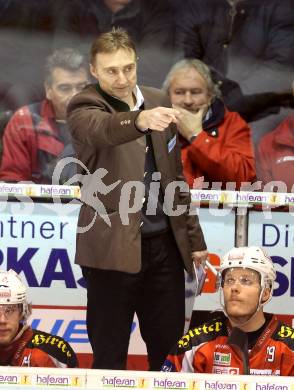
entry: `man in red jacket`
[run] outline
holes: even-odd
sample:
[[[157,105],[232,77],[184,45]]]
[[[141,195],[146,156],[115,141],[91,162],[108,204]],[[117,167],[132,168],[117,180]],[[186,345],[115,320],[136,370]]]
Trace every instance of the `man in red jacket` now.
[[[262,180],[264,185],[273,181],[276,186],[278,181],[280,182],[279,187],[280,192],[294,192],[294,114],[287,117],[275,130],[263,136],[257,148],[257,165],[258,179]]]
[[[26,322],[31,312],[31,304],[28,305],[26,288],[18,275],[12,269],[8,271],[0,271],[0,366],[7,366],[46,367],[59,367],[63,368],[70,367],[77,367],[77,359],[73,350],[69,344],[59,336],[55,336],[41,331],[32,329]]]
[[[294,329],[278,320],[275,315],[264,313],[263,307],[272,297],[276,273],[272,260],[260,247],[234,247],[222,258],[219,273],[219,285],[221,301],[223,312],[214,319],[196,328],[189,330],[178,342],[167,358],[162,369],[166,371],[227,374],[244,374],[294,376]]]
[[[241,183],[255,181],[255,164],[250,129],[247,123],[242,119],[238,113],[228,111],[220,98],[219,88],[213,83],[209,68],[199,60],[192,60],[181,60],[172,67],[164,83],[163,87],[169,95],[173,106],[180,110],[181,115],[178,119],[178,129],[182,137],[182,156],[185,176],[190,186],[193,186],[194,179],[201,177],[211,185],[212,182],[221,182],[224,188],[226,182],[234,182],[236,189],[240,187]]]
[[[25,106],[16,111],[5,128],[3,140],[3,153],[0,174],[0,180],[19,182],[26,181],[48,184],[52,183],[52,174],[57,163],[61,158],[73,156],[74,152],[72,147],[70,134],[66,121],[66,109],[70,100],[77,92],[81,91],[88,82],[88,75],[87,66],[82,55],[72,48],[63,48],[55,51],[47,59],[45,69],[46,73],[44,86],[46,94],[46,100]],[[63,177],[59,178],[61,185],[75,174],[75,169],[69,167],[63,171]]]

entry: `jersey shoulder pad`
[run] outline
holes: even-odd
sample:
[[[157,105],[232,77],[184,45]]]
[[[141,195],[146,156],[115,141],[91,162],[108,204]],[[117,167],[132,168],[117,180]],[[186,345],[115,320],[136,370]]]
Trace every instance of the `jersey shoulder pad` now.
[[[43,351],[52,357],[68,367],[72,368],[74,367],[78,367],[78,363],[76,355],[69,343],[62,338],[39,330],[33,329],[33,335],[31,339],[27,345],[28,348],[33,349],[37,348]]]
[[[220,316],[216,318],[197,327],[189,329],[189,330],[178,342],[178,348],[189,349],[194,346],[210,341],[220,336],[226,336],[228,335],[225,316]]]
[[[279,321],[276,329],[272,336],[273,341],[274,340],[279,341],[285,344],[293,351],[294,351],[294,329],[292,328],[288,325],[284,323]]]

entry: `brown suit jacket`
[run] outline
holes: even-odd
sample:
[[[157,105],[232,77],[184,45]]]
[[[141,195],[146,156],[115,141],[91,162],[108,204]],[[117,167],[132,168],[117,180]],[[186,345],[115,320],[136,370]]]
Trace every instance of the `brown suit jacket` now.
[[[83,233],[77,233],[76,263],[85,266],[103,269],[135,273],[139,272],[141,268],[141,235],[140,231],[141,215],[140,211],[129,214],[129,223],[126,223],[125,217],[120,199],[121,192],[126,190],[126,183],[132,181],[143,182],[146,149],[145,144],[145,135],[136,128],[135,120],[140,111],[126,111],[128,108],[126,104],[105,94],[95,85],[90,85],[71,100],[68,109],[68,122],[71,130],[77,157],[84,165],[79,172],[83,174],[82,183],[82,205],[79,217],[79,227],[92,226]],[[157,169],[161,174],[161,183],[163,195],[168,184],[176,180],[184,181],[180,156],[180,149],[178,143],[172,150],[168,150],[169,143],[175,136],[177,131],[175,125],[171,125],[163,132],[153,131],[151,134]],[[169,217],[171,227],[185,266],[188,272],[192,272],[191,251],[207,249],[197,217],[188,215],[186,211],[183,215]],[[170,106],[168,98],[159,90],[147,87],[140,87],[144,97],[144,108],[149,109],[159,106]],[[174,198],[174,205],[190,205],[190,196],[189,191],[183,192],[177,191]],[[105,185],[109,186],[119,180],[118,184],[110,191],[102,186],[98,186],[99,178],[96,172],[102,172],[104,176],[102,180]],[[100,210],[100,215],[95,209],[100,200],[106,210]],[[109,219],[111,227],[104,220],[105,213]],[[96,170],[103,167],[107,171]]]

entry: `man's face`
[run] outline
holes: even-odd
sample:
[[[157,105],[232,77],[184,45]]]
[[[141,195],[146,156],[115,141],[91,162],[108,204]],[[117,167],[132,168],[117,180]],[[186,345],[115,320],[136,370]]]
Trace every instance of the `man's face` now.
[[[137,82],[137,65],[135,52],[131,50],[120,49],[112,53],[98,53],[95,59],[95,63],[90,66],[91,73],[98,81],[102,90],[108,94],[129,104],[132,99],[132,94]]]
[[[255,313],[257,309],[261,290],[259,274],[255,271],[247,268],[233,268],[226,271],[223,280],[223,288],[225,309],[229,317],[237,322],[245,322]]]
[[[22,316],[20,307],[16,304],[17,305],[0,305],[0,346],[4,346],[9,344],[14,338],[18,332],[19,326]]]
[[[70,100],[73,96],[79,92],[87,85],[88,81],[88,75],[86,69],[82,68],[76,71],[71,71],[60,68],[55,68],[52,73],[52,84],[45,83],[46,95],[47,99],[51,101],[55,112],[56,119],[65,120],[66,118],[66,112],[67,106]]]
[[[195,69],[191,68],[184,68],[175,73],[172,78],[170,83],[169,94],[172,104],[179,107],[183,108],[193,113],[198,113],[199,108],[206,107],[210,104],[212,98],[208,90],[206,81],[202,77]]]

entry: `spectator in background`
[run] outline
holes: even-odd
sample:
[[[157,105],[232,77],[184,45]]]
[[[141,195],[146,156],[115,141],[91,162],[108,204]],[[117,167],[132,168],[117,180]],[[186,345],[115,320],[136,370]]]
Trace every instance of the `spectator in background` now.
[[[28,302],[27,291],[25,286],[15,271],[11,269],[7,271],[0,270],[0,366],[44,367],[49,367],[72,368],[78,366],[77,357],[69,344],[60,337],[36,330],[27,325],[27,320],[31,313],[31,306]]]
[[[173,66],[167,76],[163,86],[164,90],[169,94],[172,103],[181,113],[177,124],[179,132],[182,137],[182,154],[184,173],[190,186],[192,186],[195,179],[203,176],[206,182],[222,182],[223,189],[226,182],[236,182],[236,187],[240,187],[241,182],[250,182],[255,180],[255,166],[253,149],[249,127],[239,114],[228,110],[220,98],[220,93],[217,86],[212,80],[209,68],[199,60],[181,60]]]
[[[280,181],[285,183],[277,187],[279,192],[294,192],[294,113],[285,119],[275,130],[262,137],[258,146],[257,147],[257,154],[256,158],[257,166],[257,175],[258,179],[262,180],[263,184],[266,184],[272,181]]]
[[[58,160],[64,157],[73,155],[70,133],[66,121],[66,109],[69,101],[75,94],[83,89],[88,82],[88,75],[87,66],[82,55],[72,48],[63,48],[56,51],[47,58],[46,67],[45,83],[46,99],[40,102],[23,107],[16,111],[5,128],[3,140],[3,152],[0,173],[0,179],[7,181],[32,181],[36,183],[51,183],[53,171]],[[75,173],[70,169],[61,180],[61,184]]]
[[[220,302],[223,312],[213,320],[187,332],[187,334],[181,338],[164,363],[162,370],[183,372],[225,374],[294,376],[294,346],[293,339],[294,329],[278,320],[275,315],[264,313],[263,308],[272,298],[276,273],[272,259],[260,247],[240,247],[231,249],[221,260],[219,275]]]
[[[256,140],[264,133],[273,129],[285,116],[284,110],[278,115],[280,106],[287,106],[293,104],[290,89],[294,63],[294,0],[187,0],[183,5],[182,10],[177,18],[176,46],[186,58],[198,58],[214,69],[214,77],[221,87],[225,103],[230,110],[239,112],[248,122],[252,122],[253,134]]]
[[[276,129],[262,138],[257,148],[256,162],[257,164],[257,178],[262,181],[264,185],[272,181],[278,181],[282,182],[281,184],[275,183],[278,185],[273,188],[279,192],[294,192],[294,115],[292,112],[282,123],[278,125]],[[294,97],[294,80],[292,83],[292,92]]]
[[[100,33],[109,31],[114,27],[122,27],[128,32],[134,41],[138,49],[139,63],[139,82],[145,84],[160,87],[163,81],[165,75],[172,63],[172,59],[174,44],[174,31],[173,14],[168,0],[77,0],[68,1],[66,0],[60,2],[57,22],[58,26],[56,31],[55,46],[62,46],[67,45],[77,48],[86,55],[90,49],[90,45],[93,41]]]

